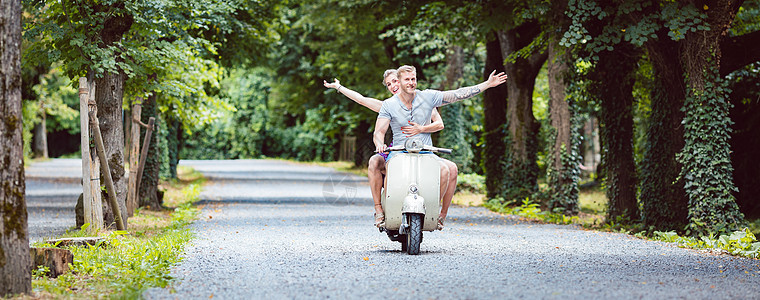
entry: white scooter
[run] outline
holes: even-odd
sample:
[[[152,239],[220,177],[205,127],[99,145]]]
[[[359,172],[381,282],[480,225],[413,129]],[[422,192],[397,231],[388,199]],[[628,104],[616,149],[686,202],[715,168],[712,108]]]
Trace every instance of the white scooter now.
[[[419,139],[408,139],[403,146],[396,146],[390,147],[385,151],[404,151],[396,154],[386,165],[385,187],[382,192],[381,201],[385,217],[385,228],[380,228],[380,232],[385,231],[390,239],[401,243],[403,251],[411,255],[419,255],[422,238],[422,231],[433,231],[437,229],[437,220],[440,210],[440,164],[437,157],[427,153],[451,153],[451,149],[438,148],[428,145],[423,145]]]

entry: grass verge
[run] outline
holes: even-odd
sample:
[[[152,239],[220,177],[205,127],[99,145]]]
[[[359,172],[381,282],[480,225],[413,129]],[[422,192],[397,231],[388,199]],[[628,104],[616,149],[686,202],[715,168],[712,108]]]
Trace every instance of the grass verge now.
[[[74,262],[70,267],[70,271],[56,278],[48,278],[44,268],[33,269],[33,295],[15,297],[21,299],[101,298],[135,299],[140,298],[143,291],[150,287],[165,287],[170,281],[170,267],[179,261],[185,245],[194,237],[188,226],[197,218],[198,210],[192,204],[197,201],[204,179],[200,174],[189,168],[179,167],[177,180],[162,183],[161,187],[165,189],[164,204],[167,208],[161,211],[138,210],[129,221],[128,231],[101,231],[98,235],[106,238],[102,244],[87,247],[75,246],[65,247],[74,253]],[[82,229],[66,233],[63,237],[88,236]],[[55,247],[56,245],[37,243],[33,247]]]

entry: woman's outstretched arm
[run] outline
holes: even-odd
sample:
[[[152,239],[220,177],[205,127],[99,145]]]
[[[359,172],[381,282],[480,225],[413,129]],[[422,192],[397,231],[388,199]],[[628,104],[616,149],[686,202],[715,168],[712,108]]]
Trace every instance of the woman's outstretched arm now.
[[[333,83],[329,83],[323,80],[324,86],[328,88],[334,88],[340,93],[358,103],[374,111],[378,113],[382,105],[382,101],[372,98],[366,97],[355,91],[351,90],[344,86],[340,85],[339,80],[335,79]]]

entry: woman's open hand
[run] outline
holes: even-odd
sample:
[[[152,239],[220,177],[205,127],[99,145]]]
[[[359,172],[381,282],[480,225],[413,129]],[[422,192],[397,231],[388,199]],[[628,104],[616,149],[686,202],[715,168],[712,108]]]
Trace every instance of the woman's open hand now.
[[[323,80],[325,88],[331,88],[338,89],[336,88],[340,87],[340,83],[338,79],[336,78],[335,78],[333,83],[328,83],[327,81]]]

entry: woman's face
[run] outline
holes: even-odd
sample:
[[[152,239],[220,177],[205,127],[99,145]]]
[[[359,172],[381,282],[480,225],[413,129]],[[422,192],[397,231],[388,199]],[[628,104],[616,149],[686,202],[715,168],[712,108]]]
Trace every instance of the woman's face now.
[[[394,95],[399,92],[400,84],[400,83],[396,74],[389,74],[385,79],[385,83],[386,87],[390,93]]]

